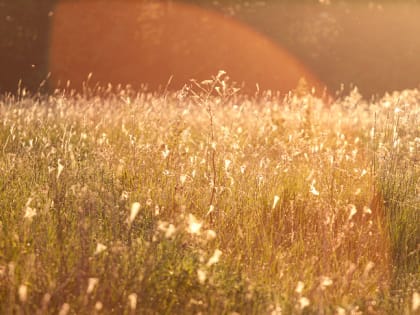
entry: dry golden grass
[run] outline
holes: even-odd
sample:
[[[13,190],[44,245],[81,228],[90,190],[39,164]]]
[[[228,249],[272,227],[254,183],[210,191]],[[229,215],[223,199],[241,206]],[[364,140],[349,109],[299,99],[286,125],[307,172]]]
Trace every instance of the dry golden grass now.
[[[416,314],[419,309],[419,206],[420,92],[416,90],[398,92],[367,103],[355,90],[350,96],[342,96],[328,105],[308,93],[291,93],[284,98],[271,92],[249,97],[230,87],[221,72],[218,77],[173,93],[137,93],[128,89],[86,91],[83,96],[60,90],[49,96],[1,96],[0,101],[0,210],[0,314],[156,314]]]

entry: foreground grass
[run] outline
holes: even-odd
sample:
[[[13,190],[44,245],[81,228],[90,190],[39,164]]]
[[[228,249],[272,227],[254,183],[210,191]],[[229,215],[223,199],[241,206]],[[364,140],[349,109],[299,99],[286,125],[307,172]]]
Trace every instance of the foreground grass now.
[[[175,93],[149,94],[121,90],[96,96],[81,96],[58,92],[48,97],[4,96],[0,98],[0,314],[11,314],[256,314],[415,314],[419,309],[420,266],[419,164],[420,134],[420,91],[395,93],[375,102],[366,102],[355,92],[327,106],[311,95],[280,97],[267,93],[252,98],[234,94],[220,77]]]

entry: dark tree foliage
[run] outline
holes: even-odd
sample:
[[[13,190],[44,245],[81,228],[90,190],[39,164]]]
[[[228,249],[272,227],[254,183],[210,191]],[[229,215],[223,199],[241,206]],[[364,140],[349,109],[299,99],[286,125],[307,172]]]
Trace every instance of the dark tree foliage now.
[[[0,0],[0,93],[5,92],[14,92],[17,90],[19,81],[21,81],[23,86],[33,91],[38,91],[41,82],[48,76],[48,51],[50,27],[50,22],[53,17],[54,7],[59,0]],[[244,6],[248,7],[254,1],[234,0],[221,1],[205,0],[187,0],[183,1],[216,9],[222,11],[233,7],[237,10]],[[123,1],[151,1],[149,0],[120,0]],[[163,0],[167,2],[176,1],[178,0]],[[316,0],[299,0],[314,2]],[[279,1],[290,1],[288,0],[276,0]],[[74,1],[72,0],[61,0],[64,1]]]
[[[50,27],[54,12],[54,7],[58,1],[74,1],[72,0],[0,0],[0,93],[7,91],[14,92],[18,89],[18,82],[22,80],[22,85],[33,91],[37,91],[42,81],[48,76],[48,59]],[[161,0],[166,3],[181,1],[214,9],[229,15],[235,15],[244,22],[250,24],[259,31],[277,40],[275,31],[265,29],[262,21],[253,17],[258,7],[281,3],[283,4],[312,3],[316,5],[321,5],[321,0],[267,0],[263,1],[241,0]],[[378,0],[374,1],[356,0],[329,0],[330,4],[353,3],[362,3],[368,5],[368,3],[420,3],[420,0]],[[119,1],[141,2],[156,1],[158,0],[121,0]],[[282,42],[287,45],[288,41],[293,39],[287,38]],[[99,0],[83,0],[87,1],[101,1]],[[289,48],[294,48],[291,43]]]
[[[0,92],[9,91],[16,91],[19,80],[22,80],[22,84],[32,90],[36,90],[41,82],[47,74],[47,60],[49,25],[52,10],[54,3],[50,0],[0,0]]]

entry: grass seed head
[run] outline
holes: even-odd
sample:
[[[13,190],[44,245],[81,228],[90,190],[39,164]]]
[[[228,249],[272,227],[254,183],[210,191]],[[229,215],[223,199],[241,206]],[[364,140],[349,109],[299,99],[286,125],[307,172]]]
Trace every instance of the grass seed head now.
[[[140,203],[136,202],[134,202],[131,206],[129,221],[130,226],[138,214],[140,209]]]
[[[274,197],[272,208],[273,210],[275,208],[277,204],[280,199],[280,197],[276,195]]]
[[[103,303],[99,301],[98,300],[95,304],[95,310],[99,312],[100,311],[103,309]]]
[[[412,296],[412,311],[415,312],[419,310],[420,310],[420,293],[416,292],[414,292]]]
[[[88,285],[86,293],[89,294],[91,294],[92,293],[99,282],[99,279],[97,278],[89,278],[88,281]]]
[[[59,312],[58,315],[67,315],[69,313],[70,309],[70,305],[68,303],[64,303],[61,307]]]
[[[28,289],[26,285],[20,285],[18,289],[18,293],[19,299],[22,303],[25,303],[27,300],[28,293]]]
[[[62,164],[60,159],[58,159],[57,164],[57,175],[56,177],[58,181],[58,177],[59,178],[61,174],[64,169],[64,165]]]
[[[136,293],[132,293],[128,295],[128,301],[129,307],[131,310],[135,310],[137,306],[137,295]]]

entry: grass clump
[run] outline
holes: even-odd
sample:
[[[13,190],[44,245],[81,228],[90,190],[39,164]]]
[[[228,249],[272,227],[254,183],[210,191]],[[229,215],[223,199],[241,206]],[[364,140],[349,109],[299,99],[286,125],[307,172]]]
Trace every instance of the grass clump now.
[[[0,100],[0,172],[0,313],[45,314],[162,314],[299,314],[414,313],[418,310],[419,264],[419,107],[420,93],[416,90],[399,92],[371,102],[365,101],[355,92],[328,105],[310,94],[290,94],[284,97],[268,92],[249,98],[229,86],[221,73],[216,77],[201,83],[194,82],[177,92],[153,93],[122,90],[82,95],[63,91],[46,96],[2,96]]]

